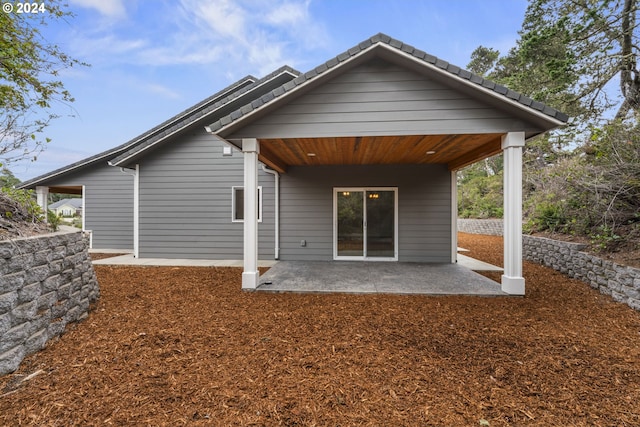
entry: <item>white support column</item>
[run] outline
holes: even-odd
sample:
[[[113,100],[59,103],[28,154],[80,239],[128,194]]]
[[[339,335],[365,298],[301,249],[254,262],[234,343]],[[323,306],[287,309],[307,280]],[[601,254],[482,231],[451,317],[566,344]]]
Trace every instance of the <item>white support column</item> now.
[[[457,185],[457,171],[451,171],[451,207],[452,211],[451,236],[451,242],[452,246],[451,251],[451,263],[457,263],[458,230],[457,226],[458,214],[458,208]]]
[[[36,186],[36,195],[37,203],[42,210],[44,218],[45,223],[48,222],[47,218],[48,204],[48,200],[49,188],[45,186]]]
[[[524,132],[511,132],[502,137],[502,146],[504,158],[504,251],[504,271],[501,282],[501,287],[504,292],[515,295],[525,295],[525,282],[522,271],[522,164],[523,149],[525,142]]]
[[[133,210],[134,219],[133,217],[133,242],[134,258],[139,258],[139,222],[140,216],[139,212],[140,208],[139,197],[139,175],[140,173],[139,164],[135,164],[135,171],[133,177],[134,181]]]
[[[242,290],[254,290],[257,288],[259,279],[258,262],[258,165],[259,143],[256,139],[243,139],[242,144],[242,148],[244,159],[244,255],[243,260],[244,266],[244,270],[242,274]]]

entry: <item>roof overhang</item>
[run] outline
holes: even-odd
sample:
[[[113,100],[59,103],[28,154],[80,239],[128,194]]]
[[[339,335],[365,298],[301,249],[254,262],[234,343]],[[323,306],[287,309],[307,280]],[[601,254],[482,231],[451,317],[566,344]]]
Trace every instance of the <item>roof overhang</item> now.
[[[375,58],[395,63],[459,91],[503,111],[508,111],[513,118],[514,128],[501,130],[479,130],[475,132],[464,132],[413,134],[409,131],[373,135],[368,134],[332,136],[303,134],[293,137],[274,138],[271,134],[268,138],[256,133],[254,137],[260,141],[260,160],[275,170],[285,173],[289,166],[345,164],[420,163],[445,163],[452,171],[501,152],[501,137],[510,131],[525,131],[525,139],[530,139],[547,131],[566,124],[566,115],[513,91],[386,36],[378,35],[345,52],[229,115],[206,127],[207,131],[240,149],[242,148],[242,130],[286,105],[291,101],[320,86],[329,80],[358,65]]]
[[[351,165],[374,164],[446,164],[450,170],[456,170],[473,163],[501,152],[502,134],[459,134],[457,135],[411,135],[360,137],[279,139],[260,139],[260,161],[280,173],[285,173],[290,166]]]

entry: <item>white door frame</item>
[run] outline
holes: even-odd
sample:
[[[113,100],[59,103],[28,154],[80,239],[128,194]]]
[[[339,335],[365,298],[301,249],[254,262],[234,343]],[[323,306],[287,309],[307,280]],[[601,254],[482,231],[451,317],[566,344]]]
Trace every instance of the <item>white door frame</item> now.
[[[398,261],[398,187],[333,187],[333,260],[372,261]],[[367,232],[366,221],[366,198],[365,196],[367,191],[394,191],[394,257],[366,257]],[[338,236],[337,199],[338,193],[345,192],[357,192],[363,192],[363,198],[364,202],[363,211],[363,237],[364,241],[363,256],[338,256]]]

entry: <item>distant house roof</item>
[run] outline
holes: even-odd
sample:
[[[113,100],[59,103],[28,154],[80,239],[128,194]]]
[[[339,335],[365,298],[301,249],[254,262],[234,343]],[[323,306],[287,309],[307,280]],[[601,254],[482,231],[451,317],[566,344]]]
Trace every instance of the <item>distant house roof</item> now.
[[[55,177],[75,171],[81,168],[100,162],[106,162],[119,156],[126,157],[130,154],[136,152],[136,148],[143,150],[190,124],[195,120],[205,117],[225,103],[235,99],[234,94],[239,96],[261,85],[266,81],[285,72],[290,74],[292,78],[301,74],[289,67],[284,67],[259,80],[249,75],[228,86],[220,91],[147,131],[125,143],[116,147],[55,170],[21,183],[18,188],[31,188]]]
[[[405,55],[425,67],[429,67],[437,71],[483,91],[487,92],[501,100],[512,104],[528,111],[545,117],[557,126],[566,123],[568,119],[567,115],[540,102],[535,101],[528,97],[454,65],[384,34],[380,33],[353,47],[306,73],[299,76],[291,81],[224,117],[206,126],[208,132],[224,136],[234,124],[255,112],[323,76],[330,73],[341,65],[378,47],[382,47],[399,55]]]
[[[65,205],[67,205],[71,206],[76,209],[78,209],[82,208],[83,199],[79,198],[71,198],[69,199],[62,199],[49,205],[48,206],[49,209],[56,209]]]

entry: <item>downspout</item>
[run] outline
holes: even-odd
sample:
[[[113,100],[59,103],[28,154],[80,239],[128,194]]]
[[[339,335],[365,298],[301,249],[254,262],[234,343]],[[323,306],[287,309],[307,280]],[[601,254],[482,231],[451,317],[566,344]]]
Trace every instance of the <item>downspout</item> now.
[[[134,184],[133,217],[133,242],[134,258],[139,258],[139,166],[140,165],[136,164],[134,169],[129,169],[122,167],[120,167],[121,172],[134,177]]]
[[[267,168],[266,165],[262,165],[262,170],[267,173],[274,175],[274,185],[275,187],[274,192],[275,206],[274,210],[275,222],[275,259],[278,260],[280,251],[279,238],[280,233],[279,230],[279,180],[280,176],[278,172],[274,170]]]

